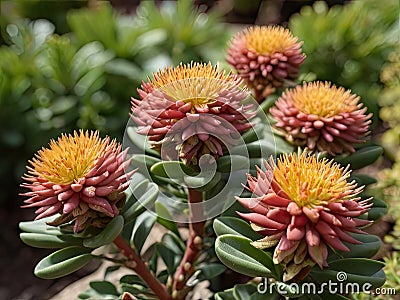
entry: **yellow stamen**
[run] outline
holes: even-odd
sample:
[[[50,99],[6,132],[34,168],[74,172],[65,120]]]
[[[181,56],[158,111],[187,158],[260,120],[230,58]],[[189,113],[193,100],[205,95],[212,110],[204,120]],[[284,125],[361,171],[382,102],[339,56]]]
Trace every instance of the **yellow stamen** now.
[[[97,159],[109,151],[115,151],[117,144],[114,140],[109,144],[109,138],[101,139],[98,132],[91,132],[80,130],[78,134],[75,130],[74,135],[68,135],[64,134],[56,140],[51,140],[49,144],[49,148],[41,148],[30,163],[33,168],[29,168],[29,174],[43,178],[53,183],[60,184],[69,184],[77,181],[85,176],[94,166]]]
[[[357,186],[354,182],[350,183],[345,180],[350,176],[350,172],[331,160],[323,159],[318,159],[316,156],[310,155],[305,151],[299,155],[295,154],[286,154],[278,159],[274,171],[274,178],[282,190],[300,207],[307,207],[311,208],[320,205],[325,205],[329,202],[335,202],[352,198],[358,193],[353,189]]]
[[[182,101],[186,103],[191,102],[193,106],[204,108],[208,104],[214,102],[218,96],[221,90],[230,88],[238,84],[238,81],[230,74],[232,73],[225,74],[225,71],[218,71],[217,66],[213,66],[209,63],[207,64],[193,63],[185,65],[181,64],[174,68],[172,67],[168,67],[154,74],[151,81],[155,88],[161,90],[176,101]]]
[[[344,87],[337,87],[328,82],[313,82],[311,83],[304,83],[303,86],[297,86],[296,88],[285,93],[286,98],[291,100],[297,109],[303,113],[316,115],[320,117],[325,117],[327,118],[338,114],[342,112],[352,112],[358,109],[358,104],[359,98],[356,94],[351,94],[349,90],[345,91]]]
[[[294,37],[289,30],[279,26],[253,26],[248,28],[244,33],[246,44],[246,48],[250,49],[254,49],[257,53],[262,54],[272,54],[278,52],[282,52],[291,46],[295,45],[297,42],[297,37]]]

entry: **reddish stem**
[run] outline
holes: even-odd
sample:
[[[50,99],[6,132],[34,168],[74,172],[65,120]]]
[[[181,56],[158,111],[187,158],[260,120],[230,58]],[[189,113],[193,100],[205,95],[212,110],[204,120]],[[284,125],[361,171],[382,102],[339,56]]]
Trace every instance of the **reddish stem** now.
[[[165,286],[159,282],[157,278],[153,275],[144,263],[137,254],[121,236],[118,236],[114,241],[114,243],[118,248],[124,256],[126,256],[129,260],[124,264],[129,268],[135,271],[148,285],[152,289],[159,299],[167,300],[172,299],[168,292]]]
[[[205,224],[203,206],[198,204],[202,202],[202,192],[194,189],[189,189],[189,195],[188,199],[190,215],[189,224],[189,237],[187,241],[186,249],[182,260],[174,275],[172,298],[179,300],[184,299],[191,289],[190,287],[186,286],[186,282],[195,271],[194,264],[202,248],[202,240],[205,229]],[[200,220],[202,221],[195,221]]]

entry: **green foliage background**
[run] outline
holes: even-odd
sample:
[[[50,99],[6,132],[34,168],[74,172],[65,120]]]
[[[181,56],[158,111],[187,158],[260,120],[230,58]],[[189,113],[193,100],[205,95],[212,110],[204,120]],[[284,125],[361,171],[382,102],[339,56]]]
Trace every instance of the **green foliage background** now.
[[[193,61],[223,61],[223,50],[229,37],[217,13],[205,13],[195,8],[191,1],[165,2],[159,8],[151,1],[143,1],[134,16],[119,15],[107,2],[99,2],[96,7],[85,7],[86,2],[67,1],[61,5],[56,1],[45,1],[47,12],[52,8],[54,13],[47,19],[28,20],[18,17],[2,16],[4,45],[0,49],[0,166],[1,188],[7,192],[0,195],[0,202],[5,204],[6,199],[15,197],[17,185],[25,169],[26,161],[39,149],[62,132],[70,132],[79,128],[101,130],[101,134],[122,140],[123,133],[129,117],[130,97],[137,97],[136,88],[140,86],[141,81],[155,71],[166,66]],[[24,1],[16,3],[14,10],[21,15],[35,18],[44,17],[45,10],[42,1]]]

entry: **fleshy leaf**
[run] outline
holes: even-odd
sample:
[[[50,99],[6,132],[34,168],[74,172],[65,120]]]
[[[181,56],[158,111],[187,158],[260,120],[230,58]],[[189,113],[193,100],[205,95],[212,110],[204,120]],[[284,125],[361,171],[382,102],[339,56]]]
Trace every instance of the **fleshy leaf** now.
[[[241,219],[233,217],[219,217],[214,220],[213,226],[215,233],[219,236],[226,234],[230,234],[242,236],[250,239],[254,241],[263,237],[256,233],[247,222]]]
[[[100,233],[92,237],[88,238],[83,241],[83,245],[86,247],[91,248],[97,248],[104,245],[111,243],[121,232],[124,226],[124,220],[123,216],[119,215],[118,215],[110,221]]]
[[[50,235],[61,235],[62,233],[58,227],[47,225],[46,222],[50,222],[60,216],[58,215],[54,216],[52,216],[45,218],[39,220],[31,221],[20,222],[19,225],[20,230],[31,233],[40,233]]]
[[[89,253],[93,250],[86,248],[82,247],[73,246],[64,248],[57,251],[44,258],[37,264],[35,268],[34,273],[37,277],[44,279],[52,279],[59,278],[74,272],[80,269],[90,262],[94,257],[94,256]]]
[[[370,201],[374,204],[368,211],[365,215],[366,216],[368,220],[372,220],[373,221],[377,220],[387,214],[388,210],[387,208],[387,204],[382,200],[375,197],[372,197],[374,198]]]
[[[88,285],[99,294],[102,295],[113,295],[118,296],[119,294],[116,288],[111,282],[107,281],[93,281]]]
[[[160,154],[156,151],[152,149],[150,145],[146,139],[146,136],[139,134],[136,132],[136,128],[130,125],[127,129],[127,133],[129,137],[133,144],[134,144],[140,149],[138,150],[144,151],[149,154],[156,157],[160,157]]]
[[[126,224],[131,222],[136,219],[136,217],[145,211],[147,206],[149,206],[157,200],[159,192],[158,187],[155,183],[148,183],[148,181],[144,183],[141,183],[140,190],[138,186],[134,189],[132,197],[137,198],[137,202],[133,199],[128,200],[124,207],[122,211],[122,215],[124,216]]]
[[[154,213],[148,212],[150,211],[146,211],[137,217],[132,233],[131,239],[130,243],[134,245],[137,250],[138,253],[141,253],[141,251],[145,242],[148,237],[153,226],[157,218]]]
[[[160,161],[162,162],[155,163],[150,169],[151,173],[158,176],[167,178],[180,179],[187,175],[195,175],[196,173],[194,170],[186,166],[183,162],[175,161]]]
[[[174,274],[174,273],[182,258],[182,256],[181,255],[176,253],[171,249],[165,245],[161,243],[160,243],[155,247],[157,247],[157,251],[165,264],[170,275]]]
[[[357,244],[345,243],[350,250],[349,252],[342,252],[341,255],[346,258],[370,258],[374,256],[380,249],[382,244],[380,238],[377,236],[369,234],[359,234],[351,233],[350,235],[361,242],[363,244]]]
[[[240,170],[247,170],[249,167],[249,159],[243,156],[239,155],[227,155],[220,157],[217,161],[217,169],[218,171],[223,173],[227,173]]]
[[[149,155],[139,154],[135,154],[133,155],[132,156],[132,160],[131,164],[136,168],[138,168],[138,172],[140,172],[146,174],[151,167],[155,164],[161,161],[160,159]]]
[[[82,239],[74,236],[66,234],[62,235],[52,235],[40,233],[22,232],[24,233],[20,233],[20,239],[26,244],[33,247],[40,248],[54,249],[58,248],[62,248],[70,246],[82,246]]]
[[[265,158],[275,154],[276,152],[276,148],[274,139],[267,140],[265,139],[263,140],[258,140],[244,145],[240,145],[232,148],[230,154],[233,155],[238,154],[236,155],[241,155],[244,153],[250,157],[251,158]]]
[[[254,247],[250,244],[251,240],[247,238],[230,234],[226,234],[218,237],[215,243],[215,250],[218,257],[226,266],[239,273],[246,275],[255,277],[260,276],[269,277],[276,275],[271,272],[274,272],[274,267],[271,255],[268,253]]]
[[[254,125],[248,130],[242,134],[243,141],[246,143],[250,143],[258,140],[263,137],[263,133],[265,130],[265,125],[260,122],[261,123],[257,123]]]
[[[365,186],[373,184],[377,182],[377,181],[378,180],[373,177],[363,174],[356,174],[348,178],[349,183],[350,182],[354,180],[356,181],[359,186]]]
[[[319,283],[331,281],[336,282],[346,282],[362,284],[369,283],[372,289],[377,288],[383,285],[386,279],[385,274],[382,269],[384,267],[384,263],[375,260],[362,258],[345,258],[329,262],[329,268],[321,270],[317,267],[315,267],[311,270],[310,275],[313,280]],[[343,280],[338,280],[340,273],[345,279]]]
[[[173,217],[165,205],[159,201],[155,201],[155,210],[157,214],[157,222],[166,228],[174,233],[180,238],[180,234],[177,226],[175,222],[173,221]]]
[[[216,263],[209,263],[209,264],[202,266],[198,269],[202,272],[200,272],[198,277],[197,277],[199,281],[208,280],[213,278],[223,273],[226,269],[226,268],[224,265]]]
[[[190,187],[200,191],[208,191],[212,189],[220,182],[221,182],[221,173],[217,172],[207,172],[203,173],[204,176],[199,175],[195,176],[185,176],[184,178],[184,182]]]
[[[350,164],[352,170],[360,169],[373,163],[381,156],[383,152],[383,148],[380,146],[373,145],[375,146],[370,146],[364,147],[349,155],[348,156],[336,157],[335,160],[344,166],[346,166]]]

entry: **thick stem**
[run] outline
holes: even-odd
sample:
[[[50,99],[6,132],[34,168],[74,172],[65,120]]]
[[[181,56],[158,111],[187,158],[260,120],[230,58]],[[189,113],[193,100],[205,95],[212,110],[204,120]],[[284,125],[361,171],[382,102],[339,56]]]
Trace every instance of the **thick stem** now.
[[[124,256],[128,257],[128,260],[125,264],[127,267],[135,271],[148,285],[152,289],[159,299],[167,300],[172,299],[168,292],[165,286],[158,281],[158,279],[153,275],[133,249],[129,245],[120,235],[114,241],[114,243],[118,248]]]
[[[189,237],[187,241],[186,249],[182,260],[174,275],[173,290],[172,295],[173,299],[179,300],[184,299],[191,289],[190,287],[186,286],[186,282],[195,271],[194,264],[202,248],[202,241],[205,229],[205,224],[203,206],[201,205],[202,201],[202,192],[194,189],[189,189],[189,195],[188,200],[190,213],[189,228]]]

